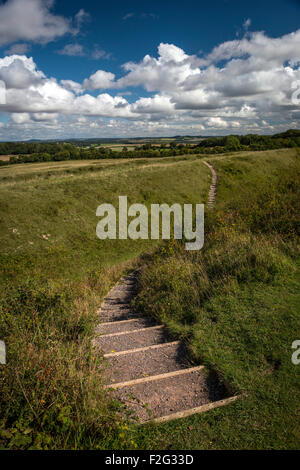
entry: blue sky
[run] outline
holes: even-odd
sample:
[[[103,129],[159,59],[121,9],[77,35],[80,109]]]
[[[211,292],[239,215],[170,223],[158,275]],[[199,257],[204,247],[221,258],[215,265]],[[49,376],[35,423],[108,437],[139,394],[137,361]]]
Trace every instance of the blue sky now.
[[[142,1],[138,0],[106,2],[83,1],[57,2],[54,11],[67,17],[73,17],[83,7],[91,16],[90,21],[86,22],[76,41],[91,51],[95,45],[113,55],[109,64],[109,70],[117,74],[122,74],[120,67],[124,62],[141,60],[146,53],[155,56],[159,42],[176,44],[188,54],[209,53],[212,48],[219,44],[233,39],[242,33],[242,25],[249,17],[251,21],[251,30],[256,31],[264,30],[269,36],[280,36],[286,33],[297,30],[300,26],[300,2],[286,0],[241,2],[236,0],[202,1],[176,1],[172,0],[154,1]],[[34,46],[32,52],[42,70],[63,80],[70,73],[70,78],[80,81],[97,70],[99,65],[104,68],[108,67],[107,61],[100,58],[95,64],[88,57],[70,58],[66,62],[66,57],[55,55],[56,50],[62,48],[70,38],[64,36],[62,39],[51,43],[46,47]],[[123,19],[130,14],[134,16]]]
[[[0,3],[0,80],[5,92],[5,102],[0,98],[0,140],[39,138],[93,137],[191,134],[198,135],[217,135],[248,132],[269,133],[299,126],[299,104],[292,101],[292,94],[300,77],[300,1],[285,0],[244,2],[232,0],[191,1],[146,1],[126,0],[113,2],[32,0],[8,0]]]

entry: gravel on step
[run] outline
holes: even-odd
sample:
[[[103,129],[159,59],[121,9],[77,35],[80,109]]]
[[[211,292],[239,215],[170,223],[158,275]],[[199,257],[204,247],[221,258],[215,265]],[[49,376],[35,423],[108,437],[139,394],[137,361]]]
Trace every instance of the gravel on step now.
[[[150,345],[163,343],[171,340],[167,337],[167,333],[165,327],[159,328],[154,327],[150,327],[142,330],[132,331],[126,334],[122,334],[113,336],[100,336],[95,339],[95,346],[100,350],[105,353],[115,352],[120,351],[132,349]]]
[[[108,359],[109,365],[107,373],[110,383],[117,383],[139,378],[160,374],[190,367],[186,358],[186,351],[184,345],[181,343],[169,343],[171,344],[165,343],[162,347],[154,349],[150,349],[136,353],[129,353],[121,356],[111,357]]]
[[[116,389],[113,393],[131,409],[138,418],[140,422],[196,407],[223,398],[223,394],[207,375],[203,369],[199,371],[194,371],[178,376],[157,380]]]
[[[99,324],[96,329],[96,333],[103,334],[115,333],[133,330],[154,326],[154,322],[148,319],[144,318],[138,318],[128,321],[127,320],[118,322],[118,321],[106,323],[107,324]]]

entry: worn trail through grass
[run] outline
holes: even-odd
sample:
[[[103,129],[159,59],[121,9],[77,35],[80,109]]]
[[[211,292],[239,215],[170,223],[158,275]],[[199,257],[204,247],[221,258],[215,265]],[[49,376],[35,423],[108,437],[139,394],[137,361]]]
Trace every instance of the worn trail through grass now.
[[[193,366],[189,363],[183,341],[172,341],[165,326],[161,324],[157,325],[153,321],[138,314],[131,308],[131,301],[135,296],[138,277],[138,271],[134,271],[130,275],[123,277],[107,296],[99,312],[100,323],[97,328],[97,335],[94,343],[97,349],[102,351],[109,364],[108,375],[109,387],[115,390],[116,396],[131,408],[141,422],[152,420],[158,422],[162,422],[203,412],[229,403],[235,400],[236,396],[228,397],[225,390],[205,369],[203,365]],[[212,174],[212,181],[209,193],[209,208],[213,205],[215,196],[217,176],[215,171],[211,165],[205,162]]]
[[[212,165],[205,161],[202,162],[210,169],[212,176],[212,181],[209,192],[208,199],[208,207],[212,207],[214,204],[216,192],[217,180],[217,174],[215,170]]]

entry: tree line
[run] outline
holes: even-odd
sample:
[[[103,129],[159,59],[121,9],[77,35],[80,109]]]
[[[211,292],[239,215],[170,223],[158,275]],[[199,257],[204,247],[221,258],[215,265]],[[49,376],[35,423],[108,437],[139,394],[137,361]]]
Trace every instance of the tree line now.
[[[173,141],[168,145],[164,144],[152,146],[150,142],[143,145],[128,149],[125,145],[121,151],[115,151],[108,147],[104,146],[93,146],[86,148],[67,142],[47,142],[43,143],[37,142],[32,143],[20,142],[6,142],[0,143],[0,155],[11,155],[8,161],[0,161],[1,166],[5,165],[25,163],[56,161],[91,159],[120,158],[135,158],[164,157],[191,154],[214,154],[247,150],[264,150],[284,148],[300,147],[300,130],[288,130],[288,131],[270,136],[254,134],[240,135],[232,135],[206,138],[196,144],[184,144]]]

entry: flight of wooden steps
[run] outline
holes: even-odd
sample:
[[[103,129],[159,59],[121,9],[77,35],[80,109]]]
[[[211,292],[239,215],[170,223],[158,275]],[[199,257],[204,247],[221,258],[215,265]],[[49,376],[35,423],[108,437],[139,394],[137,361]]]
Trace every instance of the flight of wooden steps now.
[[[212,176],[212,180],[208,196],[208,206],[210,209],[214,205],[216,193],[217,179],[217,174],[213,167],[208,162],[204,161],[202,162],[210,169]]]
[[[99,311],[99,324],[97,328],[94,344],[97,349],[103,353],[108,363],[107,372],[108,387],[114,389],[114,394],[132,410],[141,423],[152,421],[161,422],[183,417],[202,412],[234,401],[238,397],[228,397],[224,390],[202,365],[194,367],[188,361],[184,344],[179,341],[172,341],[164,325],[157,325],[152,321],[137,314],[130,307],[131,300],[136,294],[137,270],[129,275],[123,277],[120,281],[109,293]]]

